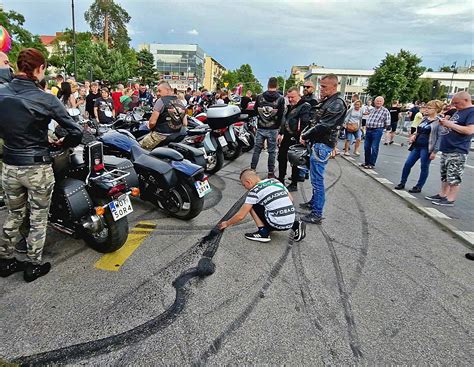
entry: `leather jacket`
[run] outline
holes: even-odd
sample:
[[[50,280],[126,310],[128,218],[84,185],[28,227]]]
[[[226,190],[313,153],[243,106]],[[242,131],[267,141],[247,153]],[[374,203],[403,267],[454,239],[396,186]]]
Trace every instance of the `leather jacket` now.
[[[311,107],[309,103],[305,102],[302,98],[295,106],[289,105],[285,117],[284,122],[280,130],[280,134],[284,134],[292,136],[295,136],[299,138],[300,133],[309,125],[310,117],[310,111]]]
[[[0,84],[2,84],[10,82],[13,78],[13,74],[10,68],[0,68]]]
[[[82,129],[70,116],[58,98],[39,89],[34,81],[23,77],[15,77],[9,84],[0,85],[0,137],[4,138],[3,159],[4,163],[16,166],[24,166],[51,163],[48,145],[48,126],[52,118],[67,131],[63,144],[65,148],[77,146],[81,142],[82,134]]]
[[[338,131],[344,122],[347,109],[345,102],[339,95],[341,94],[337,93],[322,101],[317,105],[311,118],[310,126],[306,130],[302,132],[301,136],[304,140],[308,140],[312,143],[322,143],[332,147],[336,147]]]

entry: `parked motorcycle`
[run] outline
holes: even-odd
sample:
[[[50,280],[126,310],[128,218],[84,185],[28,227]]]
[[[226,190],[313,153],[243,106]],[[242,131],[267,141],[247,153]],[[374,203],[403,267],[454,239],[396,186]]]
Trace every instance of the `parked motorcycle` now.
[[[172,148],[155,148],[152,152],[142,149],[131,133],[125,130],[119,131],[111,129],[99,137],[107,154],[128,158],[132,161],[138,175],[141,199],[151,202],[169,214],[180,219],[191,219],[195,217],[202,211],[205,195],[209,193],[211,189],[203,168],[184,158],[182,154]]]
[[[122,247],[128,237],[128,221],[127,217],[133,210],[129,195],[139,196],[139,189],[133,186],[136,179],[135,172],[131,166],[127,170],[116,168],[107,171],[104,163],[103,146],[101,142],[93,142],[84,146],[80,146],[73,149],[52,151],[53,167],[56,182],[54,187],[49,214],[49,224],[57,230],[84,240],[89,246],[102,253],[106,253],[115,251]]]

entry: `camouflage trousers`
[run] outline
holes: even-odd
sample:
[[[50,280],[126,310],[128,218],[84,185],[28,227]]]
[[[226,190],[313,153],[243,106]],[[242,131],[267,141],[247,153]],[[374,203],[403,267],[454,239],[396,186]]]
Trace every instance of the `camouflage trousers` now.
[[[442,153],[440,161],[440,165],[441,181],[446,182],[450,185],[460,185],[462,181],[462,177],[464,172],[464,168],[467,158],[467,154],[459,153]]]
[[[28,260],[34,263],[40,263],[46,235],[49,208],[54,184],[54,175],[51,165],[21,166],[13,166],[4,164],[2,171],[2,185],[5,192],[5,199],[8,212],[7,217],[3,226],[2,239],[2,246],[0,246],[0,258],[12,258],[14,255],[14,247],[23,237],[20,231],[20,227],[23,223],[29,206],[30,216],[30,230],[27,239],[27,254]]]

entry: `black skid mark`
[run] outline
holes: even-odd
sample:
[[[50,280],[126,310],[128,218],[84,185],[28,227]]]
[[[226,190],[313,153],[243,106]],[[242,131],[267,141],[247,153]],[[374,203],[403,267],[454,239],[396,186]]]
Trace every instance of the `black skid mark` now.
[[[16,358],[13,362],[24,366],[42,366],[54,364],[64,364],[79,360],[86,359],[119,350],[129,345],[137,343],[162,330],[171,325],[183,310],[186,304],[188,293],[187,287],[190,280],[199,276],[204,276],[202,266],[199,268],[193,267],[186,270],[174,280],[172,284],[175,289],[176,294],[174,303],[166,310],[156,317],[144,323],[124,332],[96,340],[77,344],[45,352],[23,357]],[[218,248],[220,240],[222,236],[222,232],[215,226],[208,235],[202,238],[194,247],[206,247],[203,258],[212,259]],[[227,220],[235,214],[243,204],[247,195],[245,193],[231,208],[221,220]],[[207,260],[206,268],[210,265]]]

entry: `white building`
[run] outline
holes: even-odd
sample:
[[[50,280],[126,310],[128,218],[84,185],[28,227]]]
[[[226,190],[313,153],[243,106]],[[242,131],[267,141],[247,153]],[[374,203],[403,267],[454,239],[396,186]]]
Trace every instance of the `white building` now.
[[[374,70],[341,69],[319,68],[311,68],[305,75],[305,80],[310,80],[316,85],[316,94],[319,90],[319,78],[326,74],[332,73],[339,77],[339,83],[338,90],[343,95],[346,100],[350,99],[354,94],[358,94],[360,99],[365,102],[368,97],[364,91],[368,84],[368,78],[374,74]],[[461,73],[439,72],[424,72],[420,78],[431,79],[438,82],[447,88],[448,97],[451,98],[454,93],[461,91],[468,91],[474,96],[474,73]]]

